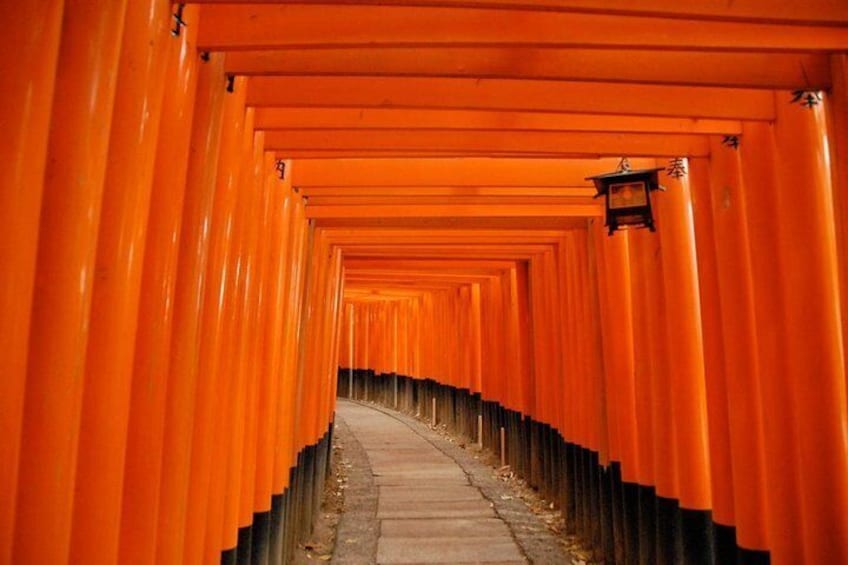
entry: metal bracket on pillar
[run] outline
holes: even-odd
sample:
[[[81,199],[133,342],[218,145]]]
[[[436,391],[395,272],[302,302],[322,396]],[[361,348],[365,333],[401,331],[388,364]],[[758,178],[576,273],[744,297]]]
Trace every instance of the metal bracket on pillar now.
[[[795,90],[792,94],[791,104],[799,104],[804,107],[811,109],[819,104],[823,101],[823,97],[821,91],[817,91]]]
[[[235,75],[231,74],[228,74],[227,76],[226,91],[229,93],[233,93],[235,86],[234,88]]]
[[[725,135],[722,140],[723,145],[732,149],[738,149],[740,144],[740,138],[736,135]]]
[[[687,174],[686,163],[685,158],[681,157],[677,157],[670,160],[668,167],[665,172],[670,177],[677,179],[683,178]]]
[[[182,27],[186,27],[188,25],[183,18],[183,14],[185,7],[185,3],[181,3],[176,6],[176,11],[173,15],[174,21],[174,27],[171,31],[172,35],[176,37],[180,36]]]

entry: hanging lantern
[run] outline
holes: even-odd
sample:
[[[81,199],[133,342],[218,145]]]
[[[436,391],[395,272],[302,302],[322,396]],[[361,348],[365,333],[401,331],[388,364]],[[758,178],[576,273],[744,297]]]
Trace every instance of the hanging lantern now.
[[[616,172],[589,177],[585,180],[593,180],[597,193],[595,197],[605,196],[606,225],[610,236],[623,226],[632,227],[647,227],[650,231],[655,231],[651,204],[650,193],[661,188],[658,182],[658,173],[663,167],[631,171],[627,159],[623,159]]]

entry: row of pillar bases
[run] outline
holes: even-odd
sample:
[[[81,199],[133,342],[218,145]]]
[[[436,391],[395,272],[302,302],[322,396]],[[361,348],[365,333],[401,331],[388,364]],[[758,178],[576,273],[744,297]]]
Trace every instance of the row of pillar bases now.
[[[490,450],[498,457],[502,468],[507,467],[562,512],[566,526],[565,535],[578,538],[593,560],[602,560],[608,564],[702,564],[724,563],[761,564],[770,562],[770,552],[737,547],[735,527],[714,522],[711,511],[682,508],[678,500],[657,495],[654,486],[623,481],[620,462],[601,463],[598,452],[568,441],[553,427],[492,401],[484,400],[479,393],[438,383],[430,379],[419,379],[393,374],[377,374],[372,370],[339,369],[339,397],[374,403],[406,413],[436,424],[480,447]]]
[[[251,525],[239,528],[237,545],[221,552],[221,565],[283,565],[293,562],[299,544],[308,539],[320,514],[325,482],[330,475],[333,429],[332,424],[319,441],[302,449],[297,455],[297,464],[289,471],[289,484],[283,492],[272,496],[270,511],[254,513]]]

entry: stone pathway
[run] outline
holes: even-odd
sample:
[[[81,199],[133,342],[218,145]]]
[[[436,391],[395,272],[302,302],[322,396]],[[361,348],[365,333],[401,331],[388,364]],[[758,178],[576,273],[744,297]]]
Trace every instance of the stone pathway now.
[[[336,420],[337,431],[344,444],[345,456],[351,466],[345,500],[345,511],[340,520],[333,563],[340,565],[388,564],[485,563],[508,565],[523,563],[570,563],[557,544],[526,506],[508,497],[497,496],[493,489],[502,490],[502,485],[486,484],[485,477],[491,478],[492,470],[470,457],[461,459],[451,452],[450,444],[421,423],[396,413],[339,399]]]

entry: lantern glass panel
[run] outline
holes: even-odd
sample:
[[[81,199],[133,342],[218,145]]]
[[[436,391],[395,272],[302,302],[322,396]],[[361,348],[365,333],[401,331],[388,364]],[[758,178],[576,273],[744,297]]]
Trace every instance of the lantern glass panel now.
[[[646,206],[648,204],[647,195],[647,187],[644,181],[638,182],[614,183],[609,185],[609,209],[620,209]]]

